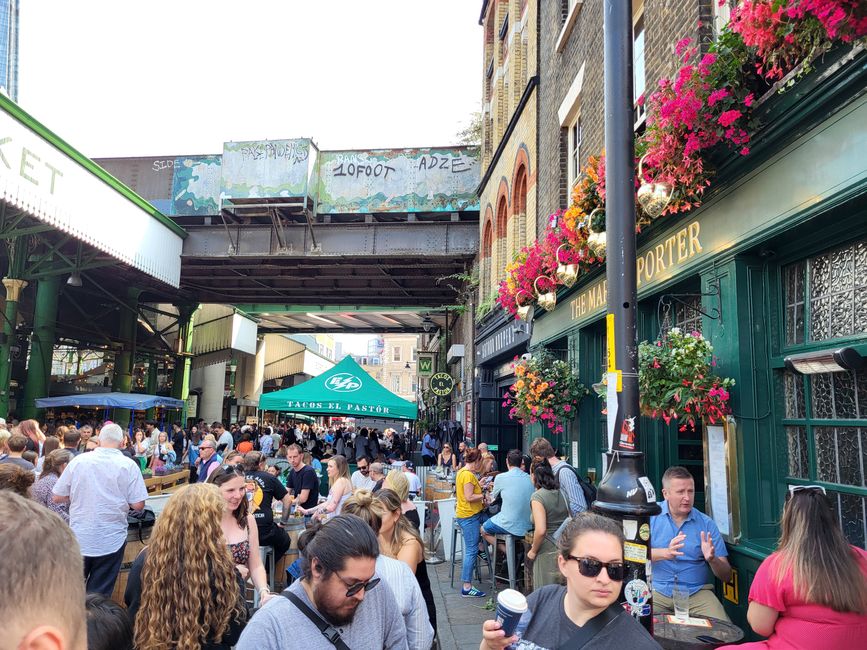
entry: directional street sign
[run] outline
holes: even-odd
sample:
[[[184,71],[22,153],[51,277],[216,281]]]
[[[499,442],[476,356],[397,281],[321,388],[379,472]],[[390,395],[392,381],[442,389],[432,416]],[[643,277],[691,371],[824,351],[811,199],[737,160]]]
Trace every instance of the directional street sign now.
[[[455,382],[453,378],[447,373],[441,372],[432,376],[430,382],[430,386],[433,393],[439,396],[446,396],[453,390]]]

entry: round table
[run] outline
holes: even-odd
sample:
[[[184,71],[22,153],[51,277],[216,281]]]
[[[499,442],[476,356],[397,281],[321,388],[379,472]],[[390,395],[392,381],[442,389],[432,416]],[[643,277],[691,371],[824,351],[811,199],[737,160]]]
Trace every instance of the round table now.
[[[671,650],[689,649],[694,650],[716,647],[727,644],[738,643],[744,636],[744,632],[737,626],[729,622],[710,617],[704,617],[711,623],[711,627],[695,626],[673,623],[668,622],[666,614],[659,614],[654,617],[654,637],[664,649]],[[699,639],[699,637],[711,637],[717,641]]]

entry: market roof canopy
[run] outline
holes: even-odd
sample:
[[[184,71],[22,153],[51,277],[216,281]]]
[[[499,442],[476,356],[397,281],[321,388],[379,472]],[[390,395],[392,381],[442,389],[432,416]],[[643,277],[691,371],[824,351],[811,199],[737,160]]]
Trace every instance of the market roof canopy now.
[[[35,399],[36,408],[48,408],[68,406],[81,407],[104,407],[125,408],[135,410],[143,410],[158,407],[181,409],[184,405],[184,400],[155,395],[132,393],[108,392],[110,393],[95,393]]]
[[[417,416],[417,407],[415,403],[402,399],[382,386],[367,373],[351,356],[347,356],[338,364],[324,373],[297,386],[264,394],[259,401],[259,408],[263,410],[277,410],[332,415],[356,416],[360,414],[383,418],[415,420]]]

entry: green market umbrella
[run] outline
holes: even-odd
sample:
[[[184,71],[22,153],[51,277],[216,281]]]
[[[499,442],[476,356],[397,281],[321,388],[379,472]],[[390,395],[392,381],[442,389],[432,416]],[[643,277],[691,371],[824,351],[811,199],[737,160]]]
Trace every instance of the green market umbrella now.
[[[261,410],[275,410],[338,416],[366,416],[392,419],[415,420],[417,416],[417,404],[401,398],[389,391],[370,376],[351,356],[347,356],[339,363],[326,372],[299,385],[281,390],[263,394],[258,402]]]

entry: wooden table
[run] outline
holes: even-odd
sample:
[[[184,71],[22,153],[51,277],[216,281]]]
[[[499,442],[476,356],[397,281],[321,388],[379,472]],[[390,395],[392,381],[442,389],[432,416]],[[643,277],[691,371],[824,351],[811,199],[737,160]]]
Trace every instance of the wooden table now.
[[[673,650],[687,649],[692,650],[707,649],[738,642],[744,637],[744,632],[737,626],[729,622],[710,617],[704,617],[711,623],[711,627],[693,626],[673,623],[669,623],[665,614],[654,615],[654,637],[663,648]],[[714,642],[698,639],[699,636],[711,637],[718,640]]]

